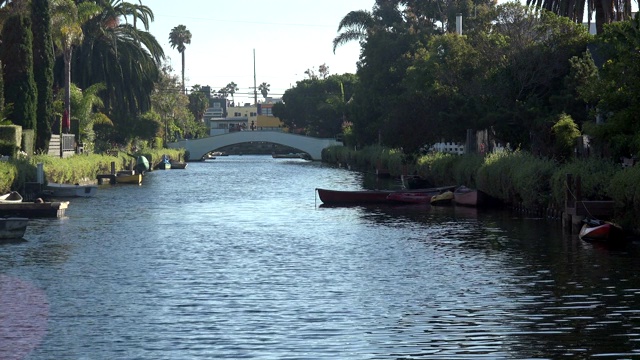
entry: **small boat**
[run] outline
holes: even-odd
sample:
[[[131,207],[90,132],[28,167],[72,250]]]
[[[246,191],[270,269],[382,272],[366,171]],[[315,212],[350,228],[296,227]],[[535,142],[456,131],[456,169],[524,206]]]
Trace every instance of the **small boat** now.
[[[144,174],[145,172],[150,170],[150,165],[148,159],[144,156],[141,155],[136,158],[136,165],[134,169],[136,173]]]
[[[11,191],[11,192],[0,196],[0,203],[19,203],[23,201],[23,197],[17,192],[15,191]]]
[[[625,239],[623,229],[618,225],[612,222],[592,219],[584,220],[584,223],[580,231],[578,236],[581,240],[589,242],[594,241],[612,243],[620,243]]]
[[[187,165],[187,163],[186,162],[170,161],[171,169],[186,169]]]
[[[433,196],[430,200],[431,205],[446,205],[450,204],[453,200],[454,198],[454,194],[453,192],[449,190]]]
[[[115,176],[116,183],[127,184],[135,184],[140,185],[142,182],[142,174],[133,172],[134,171],[121,171],[117,173],[116,174],[116,178]]]
[[[475,207],[483,205],[485,203],[486,195],[484,192],[474,189],[469,188],[465,186],[461,186],[456,188],[454,192],[454,200],[453,200],[456,205],[459,205]]]
[[[403,194],[408,192],[405,190],[358,190],[352,191],[321,189],[323,188],[316,188],[321,201],[325,204],[330,205],[348,205],[371,204],[391,204],[401,202],[395,199],[389,199],[389,195],[394,194]],[[420,192],[432,196],[443,191],[454,189],[455,185],[446,187],[423,189],[409,191],[412,193]]]
[[[272,158],[277,158],[294,159],[298,159],[296,158],[303,159],[307,159],[309,158],[308,154],[304,153],[297,153],[279,154],[273,153],[272,156]]]
[[[395,192],[391,193],[387,196],[387,200],[391,201],[416,204],[419,203],[429,203],[433,197],[433,193],[427,192]]]
[[[163,155],[160,162],[154,167],[154,169],[165,170],[171,169],[171,163],[169,158],[167,155]]]
[[[14,217],[37,218],[59,218],[64,217],[65,212],[69,205],[69,201],[44,202],[41,198],[34,202],[4,203],[0,203],[0,217]]]
[[[90,197],[94,196],[97,192],[98,186],[96,185],[62,184],[50,182],[44,187],[43,194],[54,198],[63,197]]]
[[[28,218],[18,217],[7,217],[5,218],[0,218],[0,240],[21,239],[24,235],[26,231],[29,220]]]

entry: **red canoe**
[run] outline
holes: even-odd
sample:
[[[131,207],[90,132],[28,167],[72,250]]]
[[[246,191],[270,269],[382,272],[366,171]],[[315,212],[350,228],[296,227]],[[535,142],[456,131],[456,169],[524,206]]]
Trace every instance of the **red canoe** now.
[[[398,196],[409,193],[421,193],[429,196],[429,197],[447,190],[454,188],[452,185],[447,187],[424,189],[418,189],[409,191],[403,190],[363,190],[347,191],[316,188],[321,201],[325,204],[330,205],[347,205],[370,204],[389,204],[398,203],[402,201],[395,199],[388,199],[389,195],[394,194],[394,196]]]
[[[595,220],[590,220],[585,222],[579,233],[579,238],[585,241],[614,242],[619,242],[624,240],[623,230],[617,225],[610,222]]]
[[[394,192],[387,195],[387,200],[391,201],[407,203],[429,203],[434,194],[433,192]]]

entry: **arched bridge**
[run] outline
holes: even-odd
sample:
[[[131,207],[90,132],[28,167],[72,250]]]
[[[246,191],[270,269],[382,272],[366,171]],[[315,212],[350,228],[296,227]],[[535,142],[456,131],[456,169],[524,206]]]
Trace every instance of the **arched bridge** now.
[[[268,142],[288,146],[297,149],[310,155],[313,160],[321,160],[321,154],[323,149],[335,145],[342,145],[343,143],[335,139],[323,139],[287,133],[279,131],[239,131],[197,139],[187,139],[172,143],[166,145],[171,148],[183,148],[189,152],[189,159],[196,160],[203,158],[208,153],[227,146],[237,144],[251,142]]]

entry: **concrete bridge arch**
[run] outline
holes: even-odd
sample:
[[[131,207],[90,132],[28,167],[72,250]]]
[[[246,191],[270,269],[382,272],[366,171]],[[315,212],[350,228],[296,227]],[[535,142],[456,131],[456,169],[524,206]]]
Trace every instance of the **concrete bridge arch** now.
[[[170,148],[183,148],[189,152],[189,159],[196,160],[201,159],[208,153],[227,146],[243,143],[252,142],[268,142],[288,146],[309,154],[312,160],[321,161],[322,150],[328,147],[338,145],[343,145],[342,142],[332,138],[328,139],[324,139],[276,131],[239,131],[197,139],[185,139],[177,142],[166,144]]]

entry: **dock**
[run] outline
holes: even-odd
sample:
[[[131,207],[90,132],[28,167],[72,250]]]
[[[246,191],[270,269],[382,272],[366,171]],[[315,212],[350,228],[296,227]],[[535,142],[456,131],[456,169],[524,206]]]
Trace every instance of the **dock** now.
[[[40,203],[30,202],[8,203],[0,203],[0,216],[4,217],[8,216],[15,217],[38,218],[59,218],[64,217],[65,212],[69,205],[69,201],[59,201],[55,202],[44,202]]]
[[[595,218],[603,220],[610,220],[614,214],[614,201],[592,201],[582,200],[581,187],[581,179],[579,175],[574,178],[572,174],[566,174],[565,209],[564,208],[563,227],[571,233],[577,233],[582,225],[582,221],[586,218]]]

